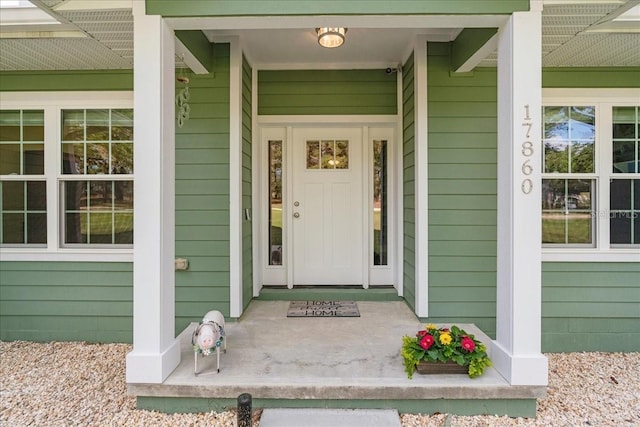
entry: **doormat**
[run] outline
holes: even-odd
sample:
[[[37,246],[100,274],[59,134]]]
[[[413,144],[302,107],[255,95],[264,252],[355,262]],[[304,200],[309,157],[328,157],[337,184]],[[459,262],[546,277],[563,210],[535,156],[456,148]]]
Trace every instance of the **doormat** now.
[[[321,301],[316,300],[312,301],[291,301],[287,313],[287,317],[360,317],[359,311],[355,301]]]

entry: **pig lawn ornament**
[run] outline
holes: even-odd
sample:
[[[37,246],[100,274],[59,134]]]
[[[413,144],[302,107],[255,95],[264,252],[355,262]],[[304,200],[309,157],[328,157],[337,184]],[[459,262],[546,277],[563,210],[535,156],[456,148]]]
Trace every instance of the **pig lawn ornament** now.
[[[192,341],[194,352],[194,375],[198,374],[197,364],[198,360],[198,354],[205,356],[211,355],[215,350],[217,357],[217,372],[220,373],[220,348],[223,347],[223,350],[226,354],[226,348],[225,323],[223,315],[218,311],[214,310],[206,313],[202,320],[193,332]]]

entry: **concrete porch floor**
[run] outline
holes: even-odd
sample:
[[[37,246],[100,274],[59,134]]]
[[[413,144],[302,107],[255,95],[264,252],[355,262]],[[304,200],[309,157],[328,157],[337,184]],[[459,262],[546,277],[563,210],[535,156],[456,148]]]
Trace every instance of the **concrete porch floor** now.
[[[238,322],[226,324],[228,353],[221,355],[221,373],[215,373],[216,355],[198,358],[199,375],[194,375],[194,355],[191,344],[192,324],[178,336],[181,342],[181,363],[162,384],[128,384],[128,393],[138,396],[139,406],[162,410],[155,402],[166,398],[219,399],[228,405],[243,393],[251,393],[255,406],[288,407],[341,407],[352,408],[397,407],[404,401],[404,412],[430,411],[453,412],[442,406],[433,406],[434,402],[454,402],[467,404],[476,400],[484,410],[469,410],[462,413],[484,412],[531,416],[531,403],[535,417],[535,398],[545,396],[546,386],[511,386],[495,369],[490,368],[479,378],[471,379],[464,375],[415,375],[410,381],[405,374],[400,353],[402,335],[414,335],[423,325],[403,301],[382,302],[358,301],[360,318],[286,318],[289,301],[265,301],[253,300]],[[459,325],[489,346],[490,339],[473,325]],[[507,408],[512,402],[521,407],[515,414]],[[502,402],[504,410],[496,409],[495,401]]]

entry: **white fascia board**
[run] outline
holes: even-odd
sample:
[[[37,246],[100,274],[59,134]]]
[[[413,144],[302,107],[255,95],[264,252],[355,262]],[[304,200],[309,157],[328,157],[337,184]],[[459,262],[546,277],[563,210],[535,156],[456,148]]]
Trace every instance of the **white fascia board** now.
[[[133,0],[104,0],[100,1],[96,0],[89,1],[85,0],[67,0],[53,7],[56,12],[63,11],[74,11],[89,10],[93,11],[100,10],[112,10],[133,9]]]
[[[56,30],[52,32],[50,26],[40,29],[30,27],[20,26],[22,28],[4,27],[0,32],[0,39],[32,39],[55,38],[87,38],[86,34],[80,31],[71,30],[65,31]],[[3,31],[9,28],[13,31]]]
[[[75,106],[87,108],[91,108],[95,106],[103,107],[113,105],[125,107],[133,107],[133,91],[67,91],[63,92],[0,92],[0,106],[7,109],[11,104],[20,107],[18,108],[53,106],[61,106],[65,108],[74,108]]]
[[[325,123],[345,125],[351,124],[356,127],[361,127],[364,123],[365,125],[382,124],[393,124],[397,123],[397,115],[263,115],[257,116],[258,124],[283,125],[321,124]]]

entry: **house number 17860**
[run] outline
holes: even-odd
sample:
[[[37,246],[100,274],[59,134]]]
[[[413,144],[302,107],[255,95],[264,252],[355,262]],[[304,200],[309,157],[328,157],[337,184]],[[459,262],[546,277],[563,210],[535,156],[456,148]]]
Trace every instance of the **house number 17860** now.
[[[533,181],[529,177],[533,172],[533,168],[530,163],[532,157],[534,153],[534,145],[530,140],[533,123],[530,114],[530,108],[528,104],[524,106],[525,112],[524,120],[522,126],[526,128],[525,140],[521,145],[521,152],[523,159],[521,166],[521,171],[524,176],[521,185],[521,189],[524,194],[529,194],[533,189]]]

